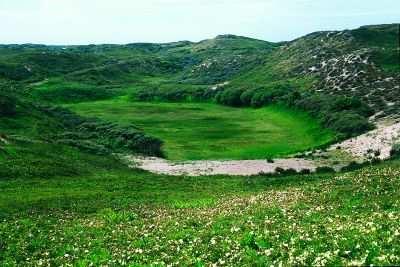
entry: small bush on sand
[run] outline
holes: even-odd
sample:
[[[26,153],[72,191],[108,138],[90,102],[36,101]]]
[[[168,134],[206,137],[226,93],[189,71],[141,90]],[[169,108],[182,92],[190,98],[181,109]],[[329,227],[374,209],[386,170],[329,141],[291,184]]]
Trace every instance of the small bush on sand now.
[[[400,142],[395,144],[394,144],[391,150],[390,154],[392,158],[400,158]]]
[[[316,173],[331,173],[336,171],[331,167],[325,166],[320,166],[322,167],[317,167],[316,169]]]

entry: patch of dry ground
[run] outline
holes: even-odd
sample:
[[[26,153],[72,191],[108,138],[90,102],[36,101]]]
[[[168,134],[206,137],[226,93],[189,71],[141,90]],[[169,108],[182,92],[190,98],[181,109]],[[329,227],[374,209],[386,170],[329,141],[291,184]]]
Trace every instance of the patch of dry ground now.
[[[377,124],[377,129],[335,145],[330,148],[331,150],[339,147],[343,150],[347,151],[353,156],[359,159],[364,160],[368,158],[375,157],[383,160],[391,157],[390,153],[393,146],[396,142],[400,141],[400,122],[392,124],[382,122]]]
[[[266,160],[237,160],[217,161],[205,160],[181,162],[174,162],[159,158],[149,157],[145,157],[125,156],[124,158],[129,162],[132,167],[137,167],[154,173],[178,176],[183,175],[193,176],[212,175],[237,175],[242,176],[253,175],[257,175],[261,173],[275,173],[276,168],[293,169],[299,171],[306,169],[314,171],[317,167],[313,161],[304,159],[297,159],[293,158],[287,159],[276,159],[273,163]]]

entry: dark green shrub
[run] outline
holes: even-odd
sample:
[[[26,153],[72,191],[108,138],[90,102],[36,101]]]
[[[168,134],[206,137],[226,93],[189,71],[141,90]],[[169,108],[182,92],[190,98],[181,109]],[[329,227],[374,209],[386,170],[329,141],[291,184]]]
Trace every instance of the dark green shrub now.
[[[91,153],[102,154],[120,152],[139,153],[151,156],[162,156],[163,154],[161,149],[162,145],[162,141],[156,138],[147,135],[143,132],[139,130],[134,126],[121,126],[117,124],[106,122],[96,119],[84,118],[68,110],[57,107],[41,107],[47,114],[58,119],[68,131],[56,137],[58,142],[72,146]]]
[[[12,116],[16,114],[16,107],[17,103],[15,98],[3,95],[0,95],[0,116]]]
[[[299,173],[294,169],[290,168],[288,169],[287,169],[282,172],[279,173],[282,175],[295,175]]]
[[[330,112],[340,112],[345,110],[349,110],[353,111],[358,114],[366,116],[370,116],[374,113],[372,109],[367,105],[362,102],[362,101],[358,99],[353,97],[348,97],[340,96],[332,99],[329,104],[328,108]]]
[[[400,158],[400,143],[395,143],[397,144],[394,144],[390,152],[391,157],[394,158]]]
[[[67,145],[78,148],[79,149],[83,151],[95,154],[101,155],[105,155],[111,152],[103,146],[96,143],[92,141],[87,140],[65,139],[61,139],[56,141],[58,142],[56,143]]]
[[[338,132],[343,133],[348,137],[355,136],[360,134],[373,128],[373,125],[369,122],[367,118],[360,115],[354,112],[350,111],[341,111],[343,112],[332,113],[331,115],[327,115],[324,119],[324,123],[329,127],[334,130]]]
[[[283,176],[286,176],[295,175],[299,173],[294,169],[290,168],[288,169],[284,169],[279,167],[278,166],[275,170],[276,173]]]
[[[38,90],[34,92],[34,96],[42,100],[59,103],[71,103],[87,101],[99,100],[108,99],[118,94],[111,89],[87,86],[75,87],[69,85],[67,86],[43,90]]]
[[[260,90],[256,91],[251,99],[251,106],[254,107],[260,107],[271,103],[273,99],[271,93],[264,90]]]
[[[346,166],[341,169],[341,171],[347,172],[357,170],[374,163],[378,161],[374,161],[370,160],[372,161],[366,161],[361,163],[353,161],[351,162]]]
[[[21,81],[29,78],[34,75],[23,66],[19,65],[12,65],[0,64],[0,78],[4,78],[17,81]]]
[[[190,101],[199,101],[208,100],[214,97],[216,93],[215,90],[208,90],[203,87],[197,87],[181,85],[168,84],[166,85],[160,85],[159,87],[151,86],[144,88],[138,90],[132,93],[129,97],[131,101],[165,101],[169,102]]]
[[[336,171],[331,167],[325,166],[320,166],[322,167],[317,167],[315,171],[317,173],[331,173]]]
[[[303,175],[307,174],[310,174],[312,172],[308,169],[303,169],[298,173]]]
[[[238,107],[242,106],[241,97],[242,94],[244,90],[242,89],[229,89],[222,91],[216,95],[216,100],[218,103],[230,106]]]
[[[251,100],[256,91],[256,89],[248,89],[250,90],[246,90],[241,94],[240,98],[241,102],[244,106],[250,106],[251,104]]]
[[[349,137],[358,135],[373,128],[373,125],[369,123],[368,116],[373,115],[373,110],[360,100],[351,97],[324,95],[317,94],[313,95],[307,94],[303,95],[295,94],[292,100],[294,106],[307,112],[311,115],[319,119],[324,125],[341,134],[341,137]],[[293,99],[298,96],[297,100]]]

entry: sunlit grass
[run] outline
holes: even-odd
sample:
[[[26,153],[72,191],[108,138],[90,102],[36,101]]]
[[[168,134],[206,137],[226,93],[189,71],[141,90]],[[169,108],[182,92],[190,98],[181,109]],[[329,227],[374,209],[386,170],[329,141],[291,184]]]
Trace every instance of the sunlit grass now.
[[[322,129],[318,123],[304,113],[277,106],[272,106],[258,109],[246,108],[234,108],[208,103],[154,103],[130,102],[123,98],[110,100],[90,102],[68,105],[66,106],[84,116],[98,117],[110,121],[125,124],[131,123],[139,127],[148,133],[159,138],[165,142],[164,149],[168,158],[174,160],[223,159],[259,159],[286,155],[325,144],[333,139],[333,133],[327,130]]]

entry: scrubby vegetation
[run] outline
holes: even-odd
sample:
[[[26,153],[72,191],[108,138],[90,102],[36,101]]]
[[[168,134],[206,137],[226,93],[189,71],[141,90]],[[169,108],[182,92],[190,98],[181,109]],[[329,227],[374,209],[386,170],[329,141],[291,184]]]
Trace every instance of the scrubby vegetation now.
[[[157,101],[162,102],[200,102],[209,101],[213,94],[213,93],[209,91],[207,86],[182,84],[163,84],[161,85],[152,85],[146,86],[137,90],[130,94],[130,98],[132,101],[153,102]]]
[[[16,99],[11,96],[3,95],[5,94],[0,93],[0,116],[10,116],[15,115],[16,111]]]
[[[148,136],[134,126],[122,126],[108,122],[103,122],[98,119],[89,119],[81,117],[65,109],[50,107],[42,107],[43,110],[52,117],[56,118],[62,123],[66,130],[58,134],[56,138],[57,142],[74,146],[92,152],[104,154],[106,153],[127,151],[134,153],[140,153],[152,156],[162,156],[161,148],[162,142],[156,138]]]
[[[394,158],[399,158],[400,156],[400,143],[396,143],[396,145],[395,143],[391,151],[391,156]]]
[[[54,103],[69,103],[91,101],[103,99],[107,99],[118,95],[121,93],[119,87],[107,86],[98,86],[87,84],[83,84],[75,82],[69,82],[59,79],[53,79],[55,80],[48,81],[41,85],[32,93],[33,97],[41,101],[49,102]]]
[[[321,121],[325,125],[335,131],[341,133],[345,137],[355,136],[366,131],[371,129],[372,125],[368,121],[368,117],[373,114],[373,110],[364,103],[357,99],[352,97],[338,96],[327,96],[320,94],[314,94],[300,93],[287,84],[277,84],[270,87],[263,87],[255,89],[251,89],[247,90],[235,88],[223,90],[216,95],[217,102],[228,105],[235,106],[248,106],[259,107],[272,104],[281,104],[306,111]]]

